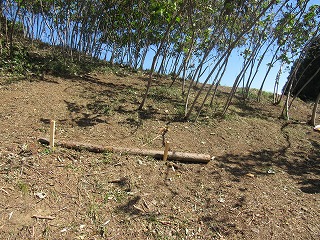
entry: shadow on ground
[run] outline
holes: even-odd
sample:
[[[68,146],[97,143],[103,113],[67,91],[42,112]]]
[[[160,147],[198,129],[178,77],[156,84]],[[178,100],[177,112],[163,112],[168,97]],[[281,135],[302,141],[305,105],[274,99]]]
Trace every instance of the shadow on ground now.
[[[320,143],[311,140],[312,150],[300,146],[299,149],[292,149],[289,135],[284,132],[284,128],[289,124],[285,124],[282,129],[282,130],[287,141],[287,145],[282,148],[275,150],[267,150],[253,151],[247,155],[235,154],[228,154],[224,155],[219,158],[220,166],[236,177],[239,177],[249,173],[257,175],[277,174],[277,171],[284,171],[291,175],[297,182],[302,192],[314,194],[315,193],[320,193],[320,182],[319,178],[320,172],[320,163],[319,159],[320,153]]]

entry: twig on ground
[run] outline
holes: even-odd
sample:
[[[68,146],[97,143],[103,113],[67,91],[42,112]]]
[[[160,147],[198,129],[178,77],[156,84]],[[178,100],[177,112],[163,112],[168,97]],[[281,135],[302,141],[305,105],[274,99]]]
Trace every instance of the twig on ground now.
[[[149,211],[150,209],[150,208],[147,203],[144,199],[142,199],[143,200],[143,204]]]
[[[13,191],[14,189],[10,187],[2,187],[1,186],[0,191],[2,191],[8,195],[10,195],[8,191],[4,190],[7,189],[9,189]]]
[[[9,193],[1,187],[0,190],[7,194],[8,196],[9,194]]]
[[[145,212],[143,209],[135,205],[133,205],[133,208],[141,212]]]
[[[54,220],[55,218],[56,217],[50,216],[45,216],[37,215],[33,215],[32,218],[41,219]]]
[[[153,139],[150,141],[152,142],[162,136],[160,135],[158,135]],[[146,143],[142,145],[143,147],[147,145],[147,144],[150,142]]]
[[[165,221],[163,220],[158,222],[162,223],[160,224],[167,225],[171,225],[173,223],[169,221]]]

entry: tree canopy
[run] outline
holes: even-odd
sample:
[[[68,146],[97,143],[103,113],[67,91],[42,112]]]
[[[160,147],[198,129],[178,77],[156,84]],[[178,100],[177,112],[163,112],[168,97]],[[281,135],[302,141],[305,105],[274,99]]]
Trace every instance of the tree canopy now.
[[[217,89],[228,65],[231,53],[239,53],[243,59],[242,68],[233,82],[233,88],[223,110],[225,114],[237,89],[243,85],[243,97],[247,97],[253,81],[261,81],[259,97],[270,72],[270,69],[277,65],[288,67],[301,56],[312,39],[319,35],[319,26],[320,14],[319,5],[313,4],[311,0],[240,0],[126,0],[122,1],[114,0],[70,0],[66,1],[58,0],[1,0],[1,23],[0,27],[5,36],[2,45],[12,45],[12,40],[18,24],[22,24],[23,34],[32,41],[40,40],[59,47],[65,58],[79,61],[84,56],[106,60],[113,64],[123,64],[135,69],[144,68],[147,54],[153,54],[153,59],[146,91],[140,105],[140,109],[144,106],[153,77],[153,73],[170,74],[175,82],[177,76],[182,78],[181,85],[185,103],[185,118],[188,119],[195,110],[195,106],[200,105],[197,111],[198,116],[204,106],[209,100],[211,106]],[[256,79],[258,69],[267,57],[271,59],[267,67],[267,71],[263,79]],[[206,90],[206,98],[200,101],[198,96]],[[200,88],[193,87],[201,82]],[[277,79],[270,79],[277,85]],[[14,49],[10,46],[10,56]],[[210,88],[205,88],[206,84],[210,84]]]

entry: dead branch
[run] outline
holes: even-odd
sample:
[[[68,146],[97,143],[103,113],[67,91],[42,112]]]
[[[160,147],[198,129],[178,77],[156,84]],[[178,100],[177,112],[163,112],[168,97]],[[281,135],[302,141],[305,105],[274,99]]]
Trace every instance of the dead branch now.
[[[81,150],[85,150],[97,153],[110,152],[116,152],[130,154],[135,155],[139,155],[150,156],[156,159],[163,159],[164,151],[153,150],[134,148],[129,148],[117,147],[97,145],[75,142],[69,142],[56,140],[56,146],[58,146],[70,149]],[[180,152],[172,151],[168,151],[168,160],[178,161],[185,162],[206,163],[210,162],[210,160],[214,158],[207,154],[189,153]],[[49,141],[44,138],[37,139],[40,143],[48,145]]]

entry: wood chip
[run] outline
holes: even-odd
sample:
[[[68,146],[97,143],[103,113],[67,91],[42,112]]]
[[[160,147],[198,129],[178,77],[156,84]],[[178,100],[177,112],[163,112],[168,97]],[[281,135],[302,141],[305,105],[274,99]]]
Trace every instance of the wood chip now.
[[[145,212],[143,209],[135,205],[133,205],[133,208],[141,212]]]
[[[254,174],[250,173],[246,174],[247,178],[248,177],[254,178],[256,176]]]

